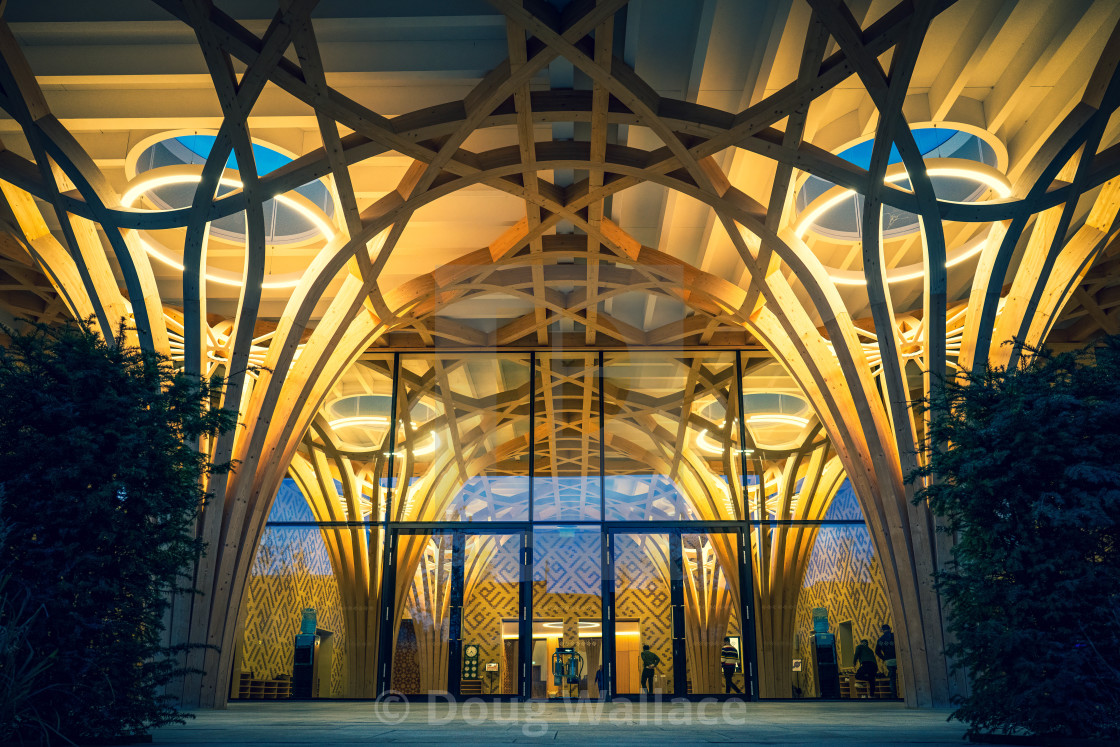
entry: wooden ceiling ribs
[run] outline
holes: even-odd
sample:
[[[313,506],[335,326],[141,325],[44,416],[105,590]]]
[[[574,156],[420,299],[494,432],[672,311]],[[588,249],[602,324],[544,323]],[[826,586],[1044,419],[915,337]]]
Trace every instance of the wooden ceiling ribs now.
[[[199,531],[213,550],[195,572],[208,601],[177,600],[171,629],[178,640],[203,645],[189,661],[207,672],[188,681],[181,696],[188,705],[223,703],[239,598],[275,492],[291,464],[324,516],[355,516],[370,463],[332,441],[320,411],[358,358],[405,343],[441,355],[451,349],[658,348],[675,352],[686,372],[677,402],[603,382],[610,405],[600,425],[595,351],[538,357],[539,422],[513,433],[526,411],[522,385],[492,397],[465,365],[438,357],[424,376],[402,373],[413,399],[442,403],[443,416],[403,432],[412,439],[447,432],[445,448],[426,463],[402,456],[402,470],[429,470],[415,515],[435,518],[456,487],[481,470],[515,470],[533,439],[559,513],[597,511],[599,495],[569,493],[562,476],[595,476],[602,447],[622,471],[666,470],[705,516],[720,511],[712,461],[692,450],[688,430],[707,427],[712,440],[733,445],[731,406],[722,426],[692,411],[696,399],[723,396],[728,379],[685,349],[761,343],[802,389],[833,449],[791,456],[783,471],[756,454],[751,469],[783,473],[776,512],[818,518],[820,503],[794,498],[790,484],[802,472],[814,495],[851,480],[884,568],[901,646],[907,650],[904,689],[915,705],[946,704],[956,687],[940,654],[940,608],[927,576],[946,556],[904,476],[913,466],[919,432],[911,398],[931,393],[941,372],[1012,362],[1041,342],[1066,346],[1120,329],[1115,226],[1120,207],[1120,127],[1111,120],[1120,98],[1118,10],[1086,0],[1051,22],[1056,0],[901,2],[864,26],[867,5],[808,0],[775,27],[796,39],[761,70],[745,109],[727,112],[674,93],[669,74],[631,64],[633,31],[658,21],[622,0],[552,4],[492,0],[499,62],[460,78],[460,93],[432,106],[418,90],[398,109],[384,110],[332,68],[332,32],[312,0],[284,2],[259,33],[204,0],[156,0],[195,37],[222,121],[187,205],[161,210],[121,206],[122,183],[89,132],[68,131],[69,92],[38,81],[11,28],[0,22],[0,103],[18,133],[0,154],[0,185],[11,217],[0,253],[0,304],[9,314],[94,316],[103,334],[130,318],[137,344],[182,356],[187,371],[226,370],[241,427],[212,446],[214,458],[240,464],[204,512]],[[937,197],[911,128],[957,124],[992,136],[1011,197],[953,203]],[[260,285],[282,255],[264,239],[264,204],[316,179],[325,179],[337,207],[335,238],[310,249],[297,287],[278,294]],[[797,192],[810,174],[856,192],[866,203],[859,249],[795,230]],[[705,221],[695,247],[658,252],[622,200],[650,189],[692,198]],[[250,122],[265,122],[279,93],[314,115],[291,163],[258,175]],[[244,286],[222,297],[204,277],[211,257],[207,226],[245,210]],[[813,536],[795,533],[773,545],[767,595],[799,579]],[[341,534],[331,540],[332,562],[347,564],[353,598],[372,594],[374,551]],[[433,215],[459,211],[492,233],[471,247],[449,234],[439,249],[416,248]],[[139,233],[170,232],[181,242],[184,270],[175,278],[148,257]],[[895,240],[879,233],[883,206],[918,215],[921,232]],[[728,51],[697,43],[689,69],[715,77]],[[876,140],[867,169],[848,163],[835,153],[872,131]],[[550,66],[563,64],[577,71],[572,90],[540,89]],[[883,182],[893,144],[910,176],[911,189]],[[537,140],[540,126],[578,122],[587,137]],[[894,285],[886,270],[918,264],[926,269],[920,284]],[[866,297],[832,281],[833,269],[863,271]],[[977,258],[950,268],[945,259],[965,240],[980,241]],[[229,154],[235,154],[243,187],[218,195]],[[984,66],[1010,48],[1017,50],[993,86]],[[344,482],[344,496],[328,506],[330,470]],[[558,169],[581,175],[568,187],[547,176]],[[484,502],[501,503],[484,483],[475,492]],[[420,567],[420,542],[401,551]],[[502,432],[503,443],[483,447],[487,432]],[[487,217],[512,203],[513,219]],[[468,201],[496,194],[484,208]]]

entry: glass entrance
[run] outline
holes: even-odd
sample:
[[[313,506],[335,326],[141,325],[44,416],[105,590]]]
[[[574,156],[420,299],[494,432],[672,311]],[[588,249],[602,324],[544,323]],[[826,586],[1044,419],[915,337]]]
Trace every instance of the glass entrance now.
[[[612,533],[609,566],[613,583],[615,694],[623,696],[750,695],[750,665],[741,623],[740,541],[738,532],[696,532],[672,530],[651,533],[621,532]]]
[[[680,554],[674,562],[673,543],[679,543],[679,536],[671,533],[618,533],[611,538],[614,599],[614,621],[615,693],[619,695],[653,695],[670,696],[676,693],[676,668],[679,645],[674,636],[674,609],[680,608]]]
[[[679,536],[683,562],[684,634],[687,662],[687,692],[696,695],[750,695],[749,657],[744,656],[746,648],[741,620],[741,566],[740,536],[739,532],[684,532]]]
[[[400,531],[397,540],[397,589],[393,639],[392,689],[408,695],[450,694],[457,696],[518,695],[524,654],[519,632],[523,607],[521,578],[525,548],[523,532],[505,533],[450,530],[431,533]]]
[[[598,698],[603,677],[599,675],[603,662],[603,615],[601,553],[602,536],[598,527],[568,526],[540,526],[533,530],[532,639],[531,698]]]

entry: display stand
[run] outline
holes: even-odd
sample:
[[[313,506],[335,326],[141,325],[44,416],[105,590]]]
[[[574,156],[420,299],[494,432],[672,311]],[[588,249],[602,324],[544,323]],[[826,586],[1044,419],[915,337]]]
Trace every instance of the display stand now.
[[[566,688],[568,698],[578,698],[584,665],[583,657],[573,648],[558,647],[553,655],[553,670],[554,684]],[[572,691],[573,685],[575,690],[574,695]]]

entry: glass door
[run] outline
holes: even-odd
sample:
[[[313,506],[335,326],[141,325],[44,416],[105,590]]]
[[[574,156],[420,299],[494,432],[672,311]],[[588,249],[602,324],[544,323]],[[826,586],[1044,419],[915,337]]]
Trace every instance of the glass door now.
[[[520,665],[527,654],[520,631],[525,610],[523,577],[525,541],[523,532],[492,532],[456,529],[442,529],[434,531],[396,530],[396,602],[393,628],[392,689],[407,695],[512,696],[520,694],[524,668]]]
[[[623,696],[671,696],[678,693],[676,670],[681,664],[681,638],[674,633],[683,629],[680,618],[674,626],[674,614],[681,618],[679,535],[672,533],[620,533],[611,536],[614,613],[614,693]]]
[[[726,695],[751,697],[750,642],[745,634],[741,618],[741,593],[740,536],[738,532],[684,532],[680,536],[683,560],[684,638],[688,663],[688,692],[697,695]]]
[[[602,536],[598,526],[539,526],[534,529],[533,543],[532,650],[530,681],[531,698],[598,698],[605,673],[599,675],[603,664],[603,614],[601,552]]]
[[[524,551],[523,533],[505,534],[464,534],[464,564],[462,605],[460,609],[459,646],[453,648],[461,653],[458,695],[520,695],[521,662],[523,658],[521,629],[522,589],[522,575]]]

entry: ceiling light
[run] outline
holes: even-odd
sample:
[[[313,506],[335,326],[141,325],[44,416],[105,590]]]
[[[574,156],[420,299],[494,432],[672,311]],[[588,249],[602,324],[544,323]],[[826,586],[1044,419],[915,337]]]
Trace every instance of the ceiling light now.
[[[198,184],[201,180],[201,174],[180,174],[151,175],[137,178],[121,198],[122,207],[131,208],[141,195],[158,187],[176,184]],[[328,243],[336,237],[328,221],[313,209],[285,195],[277,195],[274,199],[307,219],[323,236]],[[181,272],[185,269],[182,263],[166,255],[141,237],[138,230],[136,235],[145,252],[159,261]],[[302,273],[287,273],[262,282],[261,288],[268,289],[295,288],[299,283]],[[243,279],[221,271],[207,270],[205,274],[205,281],[235,287],[242,287]],[[223,176],[219,181],[220,185],[238,189],[244,188],[241,181]]]
[[[809,419],[799,416],[773,413],[775,414],[762,414],[752,415],[747,418],[748,424],[755,424],[759,425],[768,424],[775,424],[794,425],[800,427],[804,427],[809,423]]]

